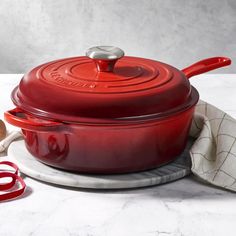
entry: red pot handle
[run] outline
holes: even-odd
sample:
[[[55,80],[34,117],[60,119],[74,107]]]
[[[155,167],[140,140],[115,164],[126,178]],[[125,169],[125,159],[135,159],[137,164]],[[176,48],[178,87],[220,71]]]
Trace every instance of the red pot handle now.
[[[8,111],[4,113],[4,117],[7,122],[22,129],[33,131],[50,131],[57,130],[61,125],[62,127],[63,123],[54,121],[39,119],[28,114],[23,111],[19,108],[15,108],[15,109]]]
[[[231,64],[231,59],[230,59],[226,57],[215,57],[211,58],[205,59],[193,64],[188,67],[183,69],[182,72],[184,73],[187,78],[189,78],[195,75],[201,74],[218,68],[226,66]]]

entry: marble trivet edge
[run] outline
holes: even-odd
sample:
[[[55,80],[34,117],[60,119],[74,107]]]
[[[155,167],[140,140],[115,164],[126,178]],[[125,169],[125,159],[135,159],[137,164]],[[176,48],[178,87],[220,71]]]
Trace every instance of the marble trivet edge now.
[[[191,160],[189,150],[193,143],[191,137],[185,149],[181,155],[177,157],[175,161],[155,169],[135,173],[110,175],[87,175],[63,171],[46,165],[36,160],[27,150],[24,144],[24,140],[18,140],[12,143],[11,144],[8,149],[8,154],[9,160],[15,163],[19,166],[21,172],[28,176],[41,181],[62,186],[79,188],[98,189],[122,189],[143,187],[157,185],[167,183],[182,178],[191,173]]]

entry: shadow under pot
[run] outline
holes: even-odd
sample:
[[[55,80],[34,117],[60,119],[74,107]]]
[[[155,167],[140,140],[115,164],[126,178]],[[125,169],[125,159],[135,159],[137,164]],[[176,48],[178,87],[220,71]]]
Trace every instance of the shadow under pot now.
[[[16,108],[5,113],[5,118],[9,123],[22,129],[27,149],[36,159],[48,165],[69,171],[93,174],[115,174],[141,171],[158,167],[174,160],[184,149],[187,141],[195,106],[199,99],[198,91],[188,82],[191,76],[203,73],[230,64],[230,59],[223,57],[210,58],[200,61],[180,71],[174,67],[161,62],[143,58],[124,56],[124,52],[120,49],[115,47],[102,46],[91,48],[87,51],[86,56],[69,58],[58,60],[41,65],[28,72],[22,79],[20,83],[13,91],[11,97]]]

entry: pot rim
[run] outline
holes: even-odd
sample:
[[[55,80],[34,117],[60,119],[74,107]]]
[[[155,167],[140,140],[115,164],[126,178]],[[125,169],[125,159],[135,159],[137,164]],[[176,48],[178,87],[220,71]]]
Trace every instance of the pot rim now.
[[[199,98],[199,94],[195,87],[191,86],[191,92],[189,97],[187,101],[183,104],[174,108],[161,113],[156,113],[145,115],[128,117],[116,118],[99,118],[83,117],[77,118],[79,117],[75,116],[73,121],[73,119],[66,119],[69,118],[65,116],[64,119],[59,120],[59,119],[50,118],[50,114],[46,112],[41,112],[40,111],[41,115],[37,115],[39,110],[33,107],[27,107],[26,110],[22,103],[21,107],[18,106],[15,98],[16,94],[14,91],[19,87],[17,86],[12,92],[11,97],[13,102],[17,107],[21,109],[29,115],[44,120],[60,122],[66,124],[91,125],[89,126],[106,125],[127,125],[145,123],[162,120],[173,117],[178,114],[190,109],[197,104]]]

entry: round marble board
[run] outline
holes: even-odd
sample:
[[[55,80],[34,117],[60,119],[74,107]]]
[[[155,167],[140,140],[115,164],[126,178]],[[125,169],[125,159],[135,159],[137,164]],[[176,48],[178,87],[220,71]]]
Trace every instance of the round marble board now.
[[[187,175],[191,172],[191,161],[189,153],[189,149],[194,141],[190,139],[183,153],[179,156],[173,162],[155,169],[139,172],[127,174],[103,175],[88,175],[68,172],[48,166],[36,160],[27,150],[22,139],[12,143],[9,147],[8,152],[9,160],[17,164],[20,169],[20,171],[26,175],[38,180],[58,185],[80,188],[103,189],[117,189],[136,188],[140,187],[157,185],[173,181],[181,178]]]

